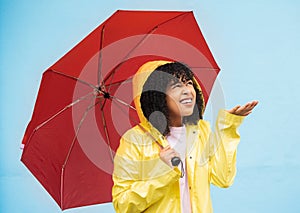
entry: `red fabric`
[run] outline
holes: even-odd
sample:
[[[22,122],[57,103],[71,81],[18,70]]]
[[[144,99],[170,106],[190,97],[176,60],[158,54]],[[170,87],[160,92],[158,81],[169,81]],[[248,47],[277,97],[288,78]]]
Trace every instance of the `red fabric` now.
[[[109,147],[114,151],[117,149],[120,137],[125,131],[138,122],[135,111],[113,99],[105,99],[101,93],[95,96],[94,89],[101,84],[110,95],[115,96],[133,105],[132,85],[130,80],[140,66],[148,61],[163,59],[182,61],[192,68],[203,90],[206,103],[219,69],[199,29],[192,12],[131,11],[117,11],[45,72],[43,76],[31,121],[28,125],[22,142],[25,146],[21,160],[55,200],[62,209],[107,202],[111,202],[111,188],[113,183],[111,177],[113,165]],[[102,76],[97,75],[100,69]]]

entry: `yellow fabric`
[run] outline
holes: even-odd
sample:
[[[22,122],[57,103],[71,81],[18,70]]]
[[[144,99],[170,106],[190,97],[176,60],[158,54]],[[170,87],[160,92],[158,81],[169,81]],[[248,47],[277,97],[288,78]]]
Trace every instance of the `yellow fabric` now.
[[[117,213],[131,213],[138,212],[155,213],[159,212],[178,213],[181,211],[180,204],[180,191],[179,187],[180,171],[177,167],[171,168],[161,161],[159,157],[160,148],[155,141],[156,140],[165,147],[169,143],[144,117],[141,124],[134,127],[126,132],[122,137],[114,161],[114,170],[113,177],[114,185],[112,190],[113,202],[114,207]],[[187,135],[187,144],[186,171],[190,188],[190,196],[193,213],[208,213],[213,212],[210,195],[210,183],[220,187],[227,187],[232,184],[236,173],[236,149],[240,139],[237,129],[244,117],[230,114],[224,110],[220,110],[216,124],[215,133],[212,133],[208,122],[200,120],[198,125],[186,125]]]
[[[157,61],[150,61],[141,66],[137,72],[136,73],[133,79],[133,91],[134,103],[137,110],[138,115],[142,123],[147,121],[147,120],[144,116],[141,110],[140,97],[142,92],[142,88],[149,75],[155,70],[158,66],[163,65],[170,62],[171,61],[159,60]]]

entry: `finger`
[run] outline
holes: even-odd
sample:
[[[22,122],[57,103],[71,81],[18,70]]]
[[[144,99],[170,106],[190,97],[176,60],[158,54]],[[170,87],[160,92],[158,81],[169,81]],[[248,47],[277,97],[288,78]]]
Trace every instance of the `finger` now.
[[[253,111],[243,111],[245,112],[242,112],[238,115],[242,116],[246,116],[248,115]]]
[[[233,108],[227,111],[230,113],[234,113],[242,106],[238,105]]]
[[[171,160],[175,157],[180,157],[175,155],[169,155],[169,154],[165,156],[162,156],[162,159],[164,159],[164,161],[168,163],[172,161]]]
[[[232,114],[244,116],[249,115],[252,111],[254,107],[258,104],[258,101],[253,101],[249,102],[242,106],[239,105],[235,107],[230,110],[227,111],[231,113],[232,113]]]
[[[179,157],[180,159],[180,154],[177,152],[175,151],[177,150],[171,149],[169,150],[168,151],[168,156],[172,158],[175,157]]]
[[[245,105],[240,107],[235,111],[237,113],[235,114],[240,114],[244,112],[245,111],[247,111],[247,107],[246,109],[247,106]]]
[[[252,111],[249,111],[245,113],[244,116],[246,116],[252,113]]]
[[[172,156],[176,155],[176,153],[174,149],[169,148],[169,149],[164,151],[162,154],[165,156]]]
[[[165,152],[171,148],[169,145],[167,146],[162,149],[161,148],[161,152]]]
[[[242,110],[252,110],[257,104],[257,102],[255,101],[251,101],[253,102],[249,102],[242,107]]]
[[[173,157],[180,157],[178,153],[174,150],[175,151],[170,152],[170,156]]]
[[[253,108],[258,105],[258,101],[253,101],[252,105],[253,107]]]
[[[238,105],[236,106],[231,110],[236,111],[242,106]]]
[[[249,102],[249,103],[251,107],[255,107],[258,103],[258,101],[251,101],[253,102]]]
[[[174,157],[179,157],[180,158],[181,157],[179,153],[175,151],[174,153]]]
[[[245,109],[246,110],[250,111],[254,109],[253,108],[259,103],[256,101],[252,101],[254,102],[248,103],[250,104],[246,106]]]
[[[170,145],[166,145],[168,146],[164,147],[165,150],[167,150],[171,148]]]
[[[252,102],[248,102],[248,103],[244,105],[244,109],[248,109],[252,107]]]
[[[236,112],[235,114],[237,115],[244,116],[250,112],[252,110],[250,109],[241,108],[237,111]]]

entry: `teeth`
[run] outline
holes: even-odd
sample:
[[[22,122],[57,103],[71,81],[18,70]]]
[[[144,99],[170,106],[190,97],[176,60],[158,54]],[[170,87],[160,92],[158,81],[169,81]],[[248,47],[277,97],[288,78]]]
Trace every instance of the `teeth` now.
[[[191,103],[192,101],[192,99],[184,99],[186,100],[182,100],[181,103],[184,104]]]

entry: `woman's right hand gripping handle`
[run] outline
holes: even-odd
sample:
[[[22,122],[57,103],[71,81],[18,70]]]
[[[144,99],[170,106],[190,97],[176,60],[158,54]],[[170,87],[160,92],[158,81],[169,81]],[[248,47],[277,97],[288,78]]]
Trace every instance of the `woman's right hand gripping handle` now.
[[[178,165],[180,162],[180,157],[178,153],[172,148],[169,146],[164,147],[166,148],[161,149],[160,154],[160,159],[165,163],[172,168],[175,166],[179,166]]]

